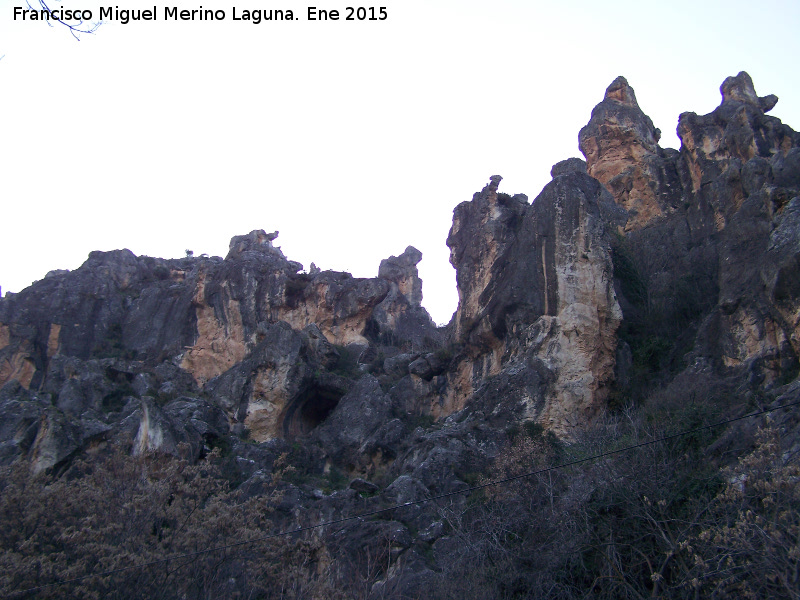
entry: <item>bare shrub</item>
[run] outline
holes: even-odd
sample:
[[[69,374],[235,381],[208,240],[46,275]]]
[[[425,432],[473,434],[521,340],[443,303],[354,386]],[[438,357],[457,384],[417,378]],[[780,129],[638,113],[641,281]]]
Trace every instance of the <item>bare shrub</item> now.
[[[196,466],[169,456],[153,454],[133,458],[114,448],[99,450],[74,464],[63,476],[31,475],[26,464],[20,463],[0,470],[0,561],[0,593],[4,596],[36,587],[36,598],[62,598],[66,595],[84,598],[193,598],[246,597],[253,594],[280,595],[285,598],[305,597],[308,590],[317,585],[317,547],[307,542],[292,542],[283,537],[207,553],[212,548],[262,537],[275,530],[269,517],[278,498],[279,472],[273,479],[271,487],[260,497],[246,498],[230,488],[219,467],[220,457],[216,451]],[[184,557],[104,576],[84,576],[151,563],[176,554]],[[81,577],[72,584],[51,585]]]
[[[757,431],[755,450],[740,459],[736,466],[725,470],[727,485],[714,499],[701,531],[681,544],[693,567],[685,585],[704,597],[737,598],[797,598],[800,594],[800,467],[793,458],[782,454],[779,433],[775,427],[768,426]]]

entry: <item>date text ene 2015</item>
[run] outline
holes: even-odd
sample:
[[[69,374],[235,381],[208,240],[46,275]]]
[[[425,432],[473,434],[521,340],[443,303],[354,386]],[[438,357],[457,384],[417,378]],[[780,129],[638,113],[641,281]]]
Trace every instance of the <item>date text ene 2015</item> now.
[[[368,20],[373,21],[386,20],[388,16],[386,7],[347,7],[343,10],[345,14],[343,20],[352,21],[358,20],[361,21]],[[307,18],[310,21],[322,21],[331,20],[335,21],[342,20],[342,11],[335,9],[320,9],[316,7],[308,7]]]

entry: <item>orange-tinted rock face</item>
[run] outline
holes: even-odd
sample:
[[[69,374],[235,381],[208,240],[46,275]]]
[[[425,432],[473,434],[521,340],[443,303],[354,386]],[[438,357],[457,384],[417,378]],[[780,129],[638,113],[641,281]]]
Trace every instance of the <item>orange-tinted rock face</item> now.
[[[17,380],[25,389],[29,387],[36,369],[31,357],[31,343],[26,340],[14,340],[8,325],[0,324],[0,388],[12,380]]]
[[[276,307],[275,317],[290,324],[294,329],[302,329],[311,324],[316,324],[331,343],[340,345],[359,344],[369,344],[364,334],[375,307],[388,293],[389,286],[384,282],[374,279],[356,279],[329,272],[323,272],[301,282],[294,290],[290,298],[288,291],[286,301]]]
[[[30,358],[30,352],[21,350],[6,358],[0,359],[0,387],[9,381],[16,380],[25,388],[29,388],[34,374],[36,370],[34,365]]]
[[[56,355],[59,349],[59,337],[61,330],[62,325],[53,323],[50,326],[47,347],[47,355],[49,359]]]
[[[621,76],[608,87],[604,100],[592,111],[591,121],[579,132],[580,147],[586,157],[588,173],[598,179],[630,214],[624,229],[629,243],[643,255],[653,256],[650,247],[661,246],[660,258],[654,261],[637,256],[648,292],[648,311],[660,304],[661,319],[685,318],[669,308],[685,303],[687,292],[676,293],[680,289],[703,289],[704,298],[693,302],[710,306],[719,301],[720,312],[713,319],[718,329],[716,351],[720,363],[732,368],[758,363],[768,380],[797,358],[797,302],[786,299],[797,295],[786,291],[787,273],[796,273],[796,250],[789,241],[792,201],[800,189],[800,135],[766,113],[778,102],[774,95],[759,97],[748,73],[742,72],[725,80],[720,87],[722,102],[710,115],[699,115],[689,112],[680,115],[677,132],[682,142],[680,152],[658,148],[658,131],[638,106],[632,89]]]
[[[215,313],[215,308],[205,303],[205,275],[201,275],[193,302],[196,312],[197,338],[194,344],[186,350],[181,363],[181,367],[191,373],[197,382],[201,384],[221,374],[243,359],[248,351],[239,303],[229,297],[227,287],[223,282],[221,293],[226,296],[222,303],[223,312],[218,317]]]
[[[169,362],[191,376],[195,388],[204,387],[250,359],[278,322],[315,341],[307,344],[328,348],[317,362],[292,353],[255,364],[237,380],[233,399],[219,398],[232,423],[245,423],[257,440],[283,435],[283,417],[311,373],[336,361],[331,344],[367,346],[378,337],[416,349],[434,342],[440,334],[421,305],[422,293],[416,265],[422,254],[412,248],[381,263],[379,278],[357,279],[348,274],[313,269],[311,273],[300,273],[302,265],[288,260],[273,243],[278,235],[257,230],[232,239],[227,259],[200,257],[169,261],[135,256],[128,251],[94,252],[79,270],[55,272],[29,290],[3,300],[1,316],[9,322],[0,324],[0,387],[15,379],[25,388],[48,389],[56,398],[64,387],[64,402],[77,410],[100,409],[106,391],[88,392],[77,383],[68,384],[47,374],[53,360],[72,356],[79,361],[126,361],[136,358]],[[320,394],[330,399],[341,392],[332,392],[323,390]],[[142,387],[144,393],[155,395],[159,389]],[[175,394],[168,385],[161,398]],[[302,414],[316,414],[312,406]]]
[[[494,175],[489,184],[468,203],[461,203],[454,211],[453,224],[449,233],[447,243],[450,248],[450,262],[456,269],[457,286],[459,301],[455,319],[455,334],[457,339],[463,339],[470,335],[483,337],[488,344],[493,344],[491,332],[476,333],[476,327],[480,327],[481,316],[486,307],[486,299],[483,295],[492,280],[495,267],[510,243],[515,240],[513,228],[509,224],[520,218],[527,206],[526,199],[513,199],[507,196],[498,197],[498,187],[502,178]]]
[[[798,277],[798,239],[797,196],[800,190],[800,136],[777,119],[764,114],[776,105],[777,96],[758,97],[749,74],[741,72],[736,76],[727,78],[720,87],[722,98],[720,106],[707,116],[685,113],[680,116],[678,132],[683,144],[681,153],[691,177],[692,203],[709,206],[720,241],[719,281],[720,285],[720,353],[722,362],[731,368],[750,364],[768,381],[774,380],[787,365],[797,361],[799,354],[797,285],[786,283]]]
[[[638,106],[634,92],[623,77],[619,77],[607,88],[604,100],[593,109],[590,122],[579,133],[579,146],[586,159],[588,173],[606,186],[618,204],[630,212],[630,217],[625,227],[628,231],[642,228],[664,215],[666,208],[659,199],[659,172],[658,143],[660,132]]]

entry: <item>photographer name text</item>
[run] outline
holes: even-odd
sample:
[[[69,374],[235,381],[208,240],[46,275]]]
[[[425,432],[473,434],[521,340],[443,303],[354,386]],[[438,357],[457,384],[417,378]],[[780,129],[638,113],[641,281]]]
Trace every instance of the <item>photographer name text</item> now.
[[[117,6],[111,7],[101,7],[95,11],[87,9],[68,9],[36,10],[19,6],[13,6],[13,21],[55,21],[64,23],[97,21],[104,22],[117,22],[124,24],[148,21],[222,21],[229,20],[245,22],[257,24],[279,21],[384,21],[388,19],[387,7],[357,6],[348,6],[340,9],[322,8],[310,6],[304,11],[285,9],[243,9],[231,6],[230,12],[220,9],[206,9],[201,6],[195,9],[184,9],[175,6],[159,8],[155,6],[147,9],[121,9]]]

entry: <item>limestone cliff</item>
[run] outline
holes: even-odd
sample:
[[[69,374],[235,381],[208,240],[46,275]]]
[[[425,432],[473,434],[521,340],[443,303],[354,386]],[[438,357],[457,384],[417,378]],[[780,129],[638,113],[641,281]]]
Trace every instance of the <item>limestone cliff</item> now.
[[[657,145],[661,134],[649,117],[643,113],[638,104],[633,89],[624,77],[618,77],[608,87],[603,101],[593,109],[590,121],[579,133],[579,147],[586,158],[588,174],[597,179],[607,187],[618,204],[628,210],[631,215],[624,228],[628,231],[641,228],[670,212],[669,192],[674,182],[673,169],[670,169],[663,150]]]
[[[629,210],[625,247],[634,259],[643,299],[628,293],[629,320],[650,319],[686,324],[713,307],[697,339],[704,355],[729,367],[744,365],[757,371],[757,376],[773,381],[791,364],[797,364],[797,308],[792,302],[778,301],[777,279],[798,275],[796,241],[798,235],[793,216],[799,188],[800,136],[776,118],[765,115],[779,100],[774,95],[758,97],[749,74],[742,72],[721,83],[722,104],[704,117],[688,112],[680,115],[677,131],[682,143],[679,152],[658,147],[658,131],[639,107],[628,81],[619,76],[608,88],[604,99],[592,112],[591,121],[580,131],[580,148],[587,158],[589,172],[608,188],[619,205]]]
[[[327,368],[335,369],[343,354],[358,356],[382,338],[413,351],[435,344],[441,335],[421,305],[422,293],[416,266],[422,256],[414,247],[381,263],[377,279],[354,279],[350,274],[327,271],[300,272],[303,265],[289,260],[272,244],[278,233],[253,232],[232,238],[228,257],[166,260],[135,256],[127,250],[92,253],[80,270],[52,274],[23,292],[3,299],[0,308],[0,387],[12,381],[25,389],[50,395],[54,404],[75,418],[105,423],[107,414],[129,404],[129,399],[141,398],[142,424],[136,437],[136,448],[164,447],[162,428],[148,426],[158,409],[147,399],[152,396],[166,403],[180,394],[207,394],[224,410],[231,426],[245,427],[256,440],[300,434],[324,419],[348,387],[334,376],[323,376]],[[52,452],[47,467],[65,457]],[[143,382],[139,390],[131,389],[135,380]]]
[[[127,250],[96,252],[75,272],[53,272],[30,288],[0,301],[0,384],[9,420],[4,429],[3,461],[27,454],[48,468],[95,440],[129,435],[133,449],[177,448],[181,439],[201,453],[204,436],[237,432],[259,441],[309,436],[338,412],[356,380],[371,374],[392,406],[388,414],[427,415],[440,420],[467,410],[515,422],[534,420],[567,439],[602,412],[608,401],[637,395],[630,374],[646,364],[673,373],[695,362],[744,372],[765,386],[796,374],[800,351],[799,252],[800,135],[766,113],[778,99],[758,96],[746,72],[724,81],[721,106],[709,115],[682,114],[677,128],[683,142],[680,151],[659,148],[659,132],[637,103],[634,91],[622,76],[613,81],[578,137],[587,162],[573,158],[553,166],[552,180],[533,201],[501,192],[499,175],[470,201],[457,205],[448,239],[460,303],[451,325],[439,330],[422,307],[421,253],[412,247],[380,262],[377,277],[366,279],[313,267],[307,273],[273,244],[279,235],[258,230],[232,239],[228,256],[168,260],[135,256]],[[171,410],[206,412],[206,402],[224,413],[227,427],[180,427]],[[370,446],[389,456],[385,441]]]
[[[631,406],[644,406],[652,414],[691,414],[712,402],[723,411],[799,400],[800,386],[800,134],[766,114],[777,102],[774,96],[759,97],[748,74],[742,73],[723,81],[721,106],[708,115],[682,114],[678,122],[681,150],[660,149],[658,132],[622,76],[613,81],[578,137],[587,162],[573,157],[553,166],[552,179],[535,199],[502,193],[500,176],[455,209],[447,243],[457,282],[459,308],[448,326],[436,328],[422,305],[421,253],[412,247],[381,261],[375,278],[362,278],[292,262],[273,243],[279,235],[259,230],[232,239],[227,256],[168,260],[134,255],[131,251],[93,252],[79,270],[53,272],[24,291],[0,299],[0,467],[17,462],[34,473],[63,474],[82,456],[162,453],[200,462],[209,454],[225,466],[225,479],[249,499],[281,486],[269,518],[277,532],[394,506],[386,519],[341,519],[340,527],[311,532],[330,571],[374,598],[395,590],[404,597],[428,597],[431,584],[446,576],[445,565],[461,564],[460,546],[442,515],[464,516],[483,501],[461,494],[476,483],[526,446],[533,465],[545,455],[581,443],[581,436],[620,408],[640,433]],[[532,493],[523,500],[546,508],[536,515],[571,515],[551,526],[572,540],[566,521],[587,519],[587,507],[626,474],[640,475],[625,457],[626,472],[611,458],[584,475],[543,483],[549,500]],[[695,451],[695,460],[737,452],[743,445],[734,433]],[[522,506],[498,493],[488,501],[487,523]],[[782,430],[800,432],[796,413],[780,415]],[[388,566],[364,588],[361,572],[374,572],[377,557]],[[655,507],[638,492],[636,519]],[[447,493],[447,505],[416,502]],[[690,455],[679,449],[673,467],[681,469]],[[229,596],[245,587],[227,575]],[[655,592],[651,570],[642,589]],[[653,464],[665,471],[660,448]],[[675,406],[659,411],[665,397]],[[661,556],[676,557],[674,545]],[[541,529],[526,530],[538,540]]]
[[[617,210],[608,192],[585,173],[584,163],[571,161],[553,167],[554,179],[530,205],[524,196],[510,197],[497,192],[500,177],[494,176],[490,184],[471,201],[457,206],[448,241],[459,288],[459,306],[455,318],[455,339],[462,353],[447,401],[450,410],[461,409],[469,396],[488,379],[506,369],[535,369],[547,371],[548,391],[527,398],[522,418],[537,419],[561,435],[571,427],[584,423],[599,410],[613,377],[617,329],[622,316],[613,287],[610,241],[613,222],[625,223],[624,211]]]

